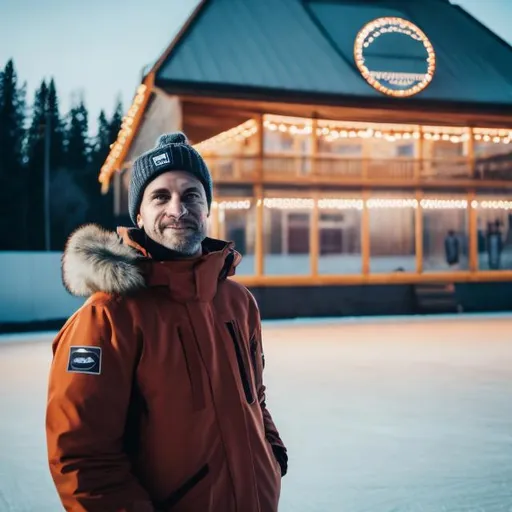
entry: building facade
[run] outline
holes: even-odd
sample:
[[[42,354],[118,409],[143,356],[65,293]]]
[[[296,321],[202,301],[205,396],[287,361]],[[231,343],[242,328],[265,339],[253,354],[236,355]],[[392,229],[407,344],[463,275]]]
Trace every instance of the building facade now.
[[[160,132],[182,129],[207,161],[215,184],[210,236],[233,240],[244,257],[235,277],[255,291],[266,317],[419,312],[429,294],[431,307],[465,310],[508,309],[512,304],[512,48],[459,7],[446,0],[368,0],[362,3],[348,0],[206,0],[202,1],[171,45],[145,75],[99,178],[104,190],[114,186],[116,215],[123,219],[127,211],[127,189],[132,159],[152,146]]]

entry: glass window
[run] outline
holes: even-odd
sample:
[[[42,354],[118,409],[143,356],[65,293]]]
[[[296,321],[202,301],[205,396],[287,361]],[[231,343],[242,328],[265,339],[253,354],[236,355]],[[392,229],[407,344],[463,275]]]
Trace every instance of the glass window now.
[[[499,197],[479,197],[477,203],[477,234],[478,270],[512,270],[512,235],[511,231],[512,219],[512,202],[509,198]]]
[[[512,152],[512,146],[509,138],[503,139],[499,137],[495,137],[476,135],[477,139],[474,143],[475,169],[475,173],[479,179],[497,179],[506,180],[510,179],[512,166],[510,156]]]
[[[361,223],[363,203],[362,199],[354,197],[340,198],[321,198],[318,203],[319,211],[319,250],[318,273],[323,274],[358,274],[362,272],[361,242]]]
[[[443,197],[426,197],[420,202],[423,216],[423,268],[425,272],[468,270],[469,239],[468,234],[468,208],[467,198],[463,196],[458,197],[447,196]]]
[[[438,177],[451,179],[466,178],[470,175],[470,170],[468,158],[469,152],[468,134],[463,130],[453,131],[453,133],[438,133],[435,128],[424,127],[423,155],[422,168],[422,175],[425,177]]]
[[[255,262],[254,258],[255,250],[255,208],[252,200],[248,199],[237,200],[235,199],[228,200],[226,199],[219,202],[218,206],[219,224],[219,238],[228,241],[233,241],[235,244],[235,248],[242,256],[242,260],[236,271],[236,275],[253,275],[255,271]]]
[[[414,197],[402,197],[385,196],[381,194],[368,200],[367,204],[369,211],[370,257],[370,269],[371,273],[392,272],[416,272],[415,239],[415,217],[418,204]]]
[[[264,262],[265,274],[274,275],[302,275],[310,273],[310,225],[311,211],[313,207],[313,199],[305,197],[265,197],[264,202],[264,250],[265,258]]]

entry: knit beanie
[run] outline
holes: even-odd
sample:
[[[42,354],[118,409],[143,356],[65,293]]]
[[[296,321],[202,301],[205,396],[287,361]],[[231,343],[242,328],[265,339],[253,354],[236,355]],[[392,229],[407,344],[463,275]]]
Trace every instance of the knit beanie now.
[[[161,135],[158,139],[154,148],[140,155],[134,162],[131,175],[129,190],[129,213],[131,220],[135,224],[145,188],[151,181],[163,173],[174,170],[189,172],[201,182],[205,190],[208,207],[210,209],[212,198],[212,181],[210,173],[202,157],[189,143],[186,136],[181,132],[176,132]]]

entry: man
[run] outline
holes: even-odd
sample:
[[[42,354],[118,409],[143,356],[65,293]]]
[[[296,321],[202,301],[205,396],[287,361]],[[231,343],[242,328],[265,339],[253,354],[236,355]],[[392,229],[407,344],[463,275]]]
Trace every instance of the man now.
[[[287,472],[287,453],[265,404],[260,317],[256,303],[250,292],[230,278],[241,258],[229,243],[205,237],[212,196],[212,181],[205,163],[181,132],[160,136],[156,147],[134,161],[129,194],[129,213],[137,227],[109,233],[89,224],[70,236],[63,258],[63,278],[68,290],[77,296],[90,296],[82,308],[71,317],[54,341],[47,410],[47,436],[50,470],[65,510],[95,512],[175,511],[200,512],[277,512],[282,476]]]

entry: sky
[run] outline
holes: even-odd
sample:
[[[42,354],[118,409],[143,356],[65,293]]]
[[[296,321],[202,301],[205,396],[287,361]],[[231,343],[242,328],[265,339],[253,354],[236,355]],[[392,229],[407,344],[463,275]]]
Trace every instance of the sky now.
[[[96,128],[96,119],[101,109],[111,116],[117,99],[121,98],[126,112],[129,107],[144,67],[154,62],[166,48],[199,2],[193,0],[0,0],[0,67],[4,67],[9,58],[13,58],[20,81],[27,83],[27,102],[32,103],[35,90],[44,78],[54,77],[61,102],[61,112],[65,113],[79,98],[83,98],[89,110],[91,132]],[[512,45],[512,0],[451,0],[462,7]]]

